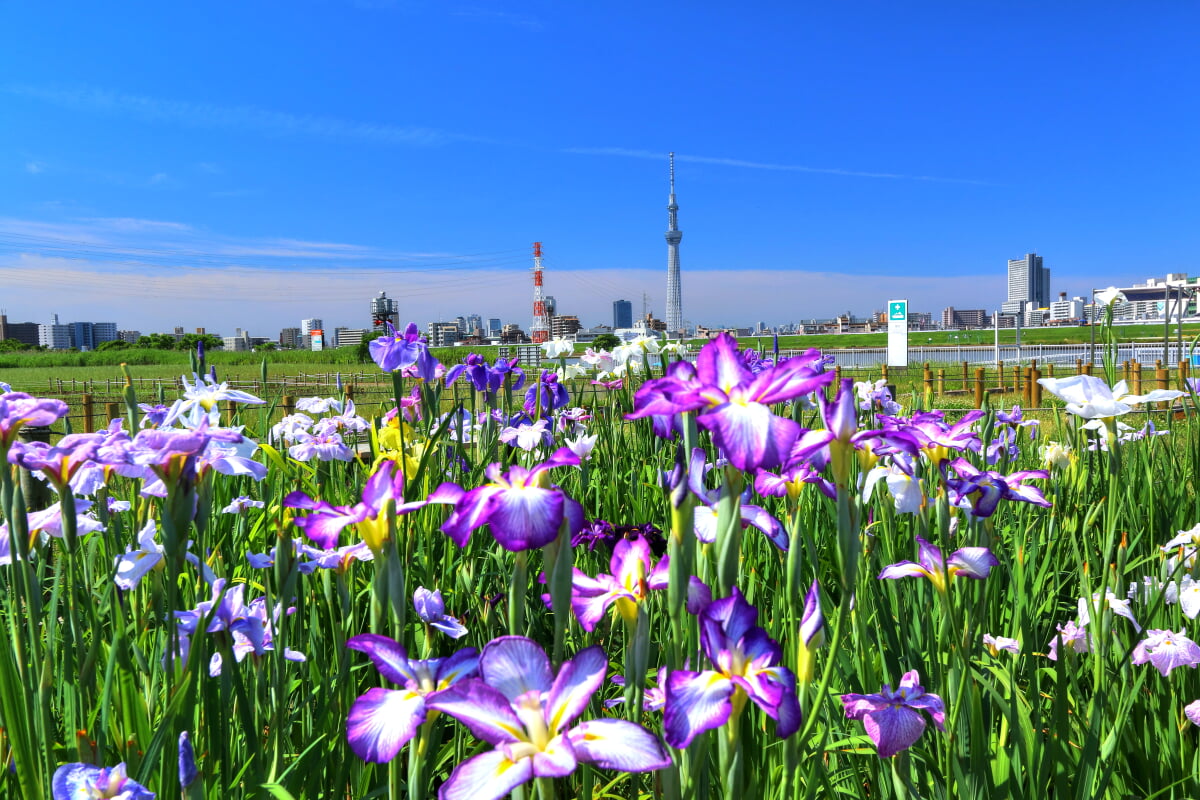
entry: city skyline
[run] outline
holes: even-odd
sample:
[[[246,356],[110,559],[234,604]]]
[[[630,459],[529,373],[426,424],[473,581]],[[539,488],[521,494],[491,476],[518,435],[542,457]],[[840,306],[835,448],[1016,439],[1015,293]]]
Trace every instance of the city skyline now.
[[[948,9],[939,5],[739,9],[653,3],[597,9],[536,2],[466,6],[351,2],[305,5],[292,13],[230,4],[219,15],[175,6],[145,11],[83,6],[51,18],[32,7],[7,7],[0,67],[12,79],[0,83],[0,277],[9,318],[47,322],[50,312],[72,319],[116,319],[129,328],[280,329],[312,314],[346,326],[369,327],[361,301],[383,289],[398,302],[399,319],[424,325],[472,309],[528,325],[530,243],[546,243],[547,291],[588,326],[610,319],[612,300],[625,298],[665,319],[668,294],[662,273],[662,183],[670,151],[685,195],[688,233],[683,318],[692,324],[782,323],[850,310],[864,315],[899,295],[934,313],[947,306],[994,309],[1005,298],[1004,262],[1022,253],[1041,252],[1053,263],[1055,289],[1073,296],[1155,275],[1200,272],[1190,189],[1200,174],[1193,143],[1200,115],[1187,90],[1200,75],[1189,34],[1200,22],[1200,8],[1183,4],[1095,5],[1085,18],[1069,7],[984,3]],[[1009,58],[1014,40],[1039,53],[1036,59]],[[669,23],[675,44],[664,53],[658,33]]]

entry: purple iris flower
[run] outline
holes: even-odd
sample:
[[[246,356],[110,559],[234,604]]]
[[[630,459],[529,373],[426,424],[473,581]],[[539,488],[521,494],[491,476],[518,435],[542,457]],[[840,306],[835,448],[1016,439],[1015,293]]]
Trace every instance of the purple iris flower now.
[[[612,574],[599,574],[593,579],[578,569],[574,570],[571,601],[572,608],[584,630],[591,632],[604,616],[610,606],[615,604],[626,622],[636,621],[638,606],[647,599],[651,590],[666,588],[668,581],[668,558],[664,556],[652,567],[651,547],[643,537],[632,540],[622,539],[615,546],[610,563]]]
[[[635,409],[628,419],[657,415],[666,417],[691,411],[700,411],[696,422],[708,430],[734,466],[745,471],[780,466],[801,434],[801,427],[792,420],[773,415],[770,405],[808,394],[829,384],[833,379],[833,374],[820,372],[813,366],[820,354],[812,349],[802,356],[753,374],[738,355],[736,339],[723,332],[699,351],[694,371],[684,361],[674,362],[666,377],[645,382],[635,395]]]
[[[67,404],[58,399],[38,399],[22,392],[6,392],[0,395],[0,454],[6,452],[16,439],[20,429],[27,425],[33,427],[49,426],[59,419],[67,415],[69,411]]]
[[[445,605],[441,592],[437,590],[431,591],[423,587],[419,587],[414,594],[414,607],[418,616],[424,623],[454,639],[460,638],[468,632],[458,619],[445,614]]]
[[[799,631],[801,640],[799,651],[798,666],[799,678],[801,682],[806,684],[812,680],[815,664],[815,653],[825,642],[824,629],[825,625],[820,600],[819,583],[814,579],[805,597],[805,604]]]
[[[415,364],[422,350],[426,349],[416,323],[409,323],[403,334],[397,334],[393,324],[387,322],[388,334],[371,341],[368,346],[372,360],[385,372],[391,372]]]
[[[989,517],[995,512],[1002,499],[1025,502],[1046,508],[1053,507],[1037,487],[1024,485],[1024,481],[1035,479],[1049,479],[1049,473],[1044,470],[1026,470],[1014,472],[1006,476],[997,472],[979,470],[964,458],[957,458],[948,465],[958,475],[958,479],[947,477],[946,482],[949,489],[949,499],[952,504],[971,511],[977,517]]]
[[[1019,427],[1030,427],[1029,436],[1031,440],[1036,437],[1040,422],[1035,419],[1025,419],[1023,415],[1023,411],[1019,405],[1013,405],[1011,412],[998,411],[996,414],[996,421],[1001,424],[1011,426],[1012,431]]]
[[[665,704],[665,687],[666,667],[660,667],[656,674],[656,687],[645,687],[643,697],[643,707],[645,711],[657,711],[662,710]],[[626,701],[623,696],[604,701],[605,708],[611,708],[622,704]],[[623,675],[615,675],[610,679],[610,683],[623,688],[627,684]]]
[[[102,768],[89,764],[76,762],[63,765],[56,770],[52,780],[52,800],[154,800],[156,794],[127,776],[125,764],[121,763],[112,768]]]
[[[548,470],[558,466],[579,466],[579,459],[569,449],[560,448],[545,462],[528,469],[518,465],[512,466],[507,473],[501,473],[501,464],[490,464],[485,471],[489,483],[466,492],[455,484],[442,484],[430,498],[430,502],[450,502],[456,507],[440,529],[461,547],[465,546],[472,531],[485,524],[489,524],[492,535],[506,550],[517,551],[543,547],[555,539],[564,520],[568,522],[569,534],[573,536],[584,526],[583,508],[556,486],[549,483]]]
[[[178,740],[178,777],[181,790],[185,790],[198,779],[199,773],[196,762],[195,755],[188,731],[182,731]]]
[[[895,579],[904,577],[919,576],[928,578],[940,593],[944,593],[956,577],[967,577],[978,580],[987,577],[992,567],[1000,563],[987,547],[964,547],[953,552],[948,559],[944,559],[942,551],[921,537],[916,536],[919,554],[918,563],[903,561],[888,566],[878,575],[878,579]]]
[[[705,463],[705,454],[701,448],[694,448],[688,472],[688,487],[700,501],[693,510],[694,530],[698,541],[707,544],[714,544],[717,536],[718,508],[720,498],[725,489],[707,490],[704,485],[704,479],[711,466]],[[739,505],[742,527],[756,526],[779,550],[787,551],[789,544],[786,532],[782,524],[763,508],[745,502],[749,494],[748,488],[742,498],[743,502]]]
[[[1149,662],[1165,677],[1176,667],[1185,666],[1195,668],[1200,662],[1200,645],[1190,639],[1182,629],[1177,633],[1169,630],[1149,629],[1146,633],[1146,637],[1135,646],[1132,657],[1132,664],[1139,665]]]
[[[608,718],[586,721],[572,727],[604,680],[609,660],[599,646],[588,647],[561,665],[556,676],[543,649],[525,637],[507,636],[493,640],[484,649],[479,661],[480,678],[455,684],[426,702],[428,706],[452,716],[468,727],[474,735],[496,747],[459,764],[439,791],[439,800],[498,800],[534,777],[559,778],[573,773],[581,762],[625,772],[641,772],[662,769],[672,762],[657,738],[642,726],[623,720]]]
[[[284,498],[283,507],[306,510],[314,513],[296,517],[292,520],[311,539],[324,550],[335,549],[342,530],[349,525],[356,525],[361,538],[375,551],[379,551],[388,535],[388,521],[385,511],[389,501],[395,501],[396,514],[410,513],[426,505],[427,501],[404,502],[404,475],[391,460],[382,463],[369,478],[363,488],[360,502],[350,506],[334,506],[324,501],[317,500],[300,491],[292,492]]]
[[[917,441],[921,450],[928,458],[931,463],[937,465],[948,459],[950,452],[981,451],[980,435],[972,427],[985,413],[980,410],[973,410],[963,415],[956,423],[947,424],[941,411],[919,412],[908,418],[885,416],[879,418],[887,432],[899,431],[907,434]]]
[[[506,377],[511,374],[517,376],[511,388],[515,391],[522,389],[525,382],[525,372],[517,366],[519,359],[515,357],[509,360],[499,359],[493,368],[481,355],[470,353],[463,363],[451,367],[446,371],[445,382],[448,387],[464,376],[478,392],[485,394],[487,399],[491,399],[503,384]]]
[[[889,757],[907,749],[919,739],[927,725],[920,711],[928,713],[938,730],[944,731],[944,704],[939,696],[925,691],[919,684],[919,676],[916,670],[911,670],[903,676],[898,688],[894,691],[886,684],[879,693],[866,695],[850,694],[841,695],[847,718],[863,721],[867,734],[874,743],[881,758]]]
[[[548,370],[544,370],[539,380],[527,389],[523,408],[527,414],[535,414],[539,404],[539,393],[541,413],[548,417],[552,411],[569,405],[570,399],[568,391],[564,385],[560,383],[557,373]]]
[[[734,586],[732,596],[711,602],[700,612],[701,648],[714,669],[697,672],[682,670],[671,671],[667,679],[663,734],[670,745],[680,749],[686,748],[698,734],[725,724],[737,708],[739,714],[747,697],[777,722],[776,734],[785,739],[798,730],[801,714],[795,690],[795,678],[788,668],[779,665],[782,659],[781,647],[757,624],[758,610],[746,602],[739,589]]]
[[[420,725],[426,721],[430,703],[455,684],[475,675],[479,664],[478,650],[465,648],[444,659],[417,660],[409,658],[401,645],[388,637],[372,634],[360,634],[346,641],[347,648],[366,653],[382,676],[403,688],[398,690],[373,688],[355,700],[349,713],[347,728],[347,739],[352,750],[361,758],[369,762],[384,763],[394,758],[402,747],[415,736]]]
[[[831,499],[836,499],[836,488],[826,479],[807,460],[787,463],[778,474],[761,469],[755,473],[754,488],[762,496],[786,497],[793,500],[798,499],[804,487],[809,484],[816,484],[820,491]]]
[[[140,427],[158,427],[162,425],[167,416],[172,411],[170,407],[160,404],[152,404],[142,403],[137,406],[142,412],[142,417],[140,423]]]

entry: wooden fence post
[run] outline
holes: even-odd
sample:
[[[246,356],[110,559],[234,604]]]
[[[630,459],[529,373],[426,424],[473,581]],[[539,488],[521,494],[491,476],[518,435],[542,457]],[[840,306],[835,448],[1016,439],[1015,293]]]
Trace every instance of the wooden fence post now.
[[[104,405],[107,422],[111,422],[111,420],[116,419],[122,416],[119,404],[115,402],[108,402]]]
[[[1082,358],[1076,358],[1076,374],[1085,374],[1084,371],[1083,362]]]
[[[83,429],[85,433],[95,433],[93,397],[91,394],[85,393],[81,399],[81,411],[83,415]]]
[[[933,378],[932,371],[928,362],[923,363],[923,386],[926,408],[932,408],[933,388]]]
[[[975,368],[974,399],[974,408],[981,409],[983,404],[984,388],[984,368]]]
[[[885,385],[890,384],[889,375],[889,368],[888,364],[884,363],[881,367],[881,377]]]
[[[1178,375],[1178,388],[1183,391],[1187,391],[1187,385],[1186,381],[1187,375],[1187,362],[1184,360],[1180,360],[1177,367]]]
[[[1022,386],[1021,382],[1022,370],[1019,365],[1014,365],[1012,369],[1013,375],[1013,392],[1018,393],[1022,391]]]
[[[293,396],[287,395],[282,395],[280,406],[284,416],[289,416],[294,413],[295,403]]]
[[[1005,366],[1004,361],[997,361],[998,383],[1001,393],[1004,393],[1005,389]]]
[[[1039,382],[1041,375],[1040,369],[1034,368],[1031,374],[1031,393],[1030,406],[1033,408],[1040,408],[1042,400],[1042,392],[1043,388]]]
[[[940,367],[937,371],[937,377],[936,392],[939,397],[944,396],[945,392],[946,370]]]
[[[967,361],[961,361],[962,375],[962,389],[965,393],[969,384],[969,369]]]
[[[1136,396],[1142,394],[1142,364],[1136,360],[1132,362],[1132,382],[1133,392]]]
[[[1122,364],[1122,376],[1128,385],[1132,381],[1131,364],[1129,360],[1125,360]]]

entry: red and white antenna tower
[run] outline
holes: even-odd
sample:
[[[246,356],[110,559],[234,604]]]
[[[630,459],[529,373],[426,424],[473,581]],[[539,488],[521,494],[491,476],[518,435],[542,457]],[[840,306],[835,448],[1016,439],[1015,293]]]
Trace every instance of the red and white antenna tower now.
[[[531,327],[531,339],[533,343],[540,344],[549,340],[549,328],[544,299],[543,282],[542,248],[540,242],[534,242],[533,247],[534,264],[533,269],[534,293],[533,298],[533,321]]]

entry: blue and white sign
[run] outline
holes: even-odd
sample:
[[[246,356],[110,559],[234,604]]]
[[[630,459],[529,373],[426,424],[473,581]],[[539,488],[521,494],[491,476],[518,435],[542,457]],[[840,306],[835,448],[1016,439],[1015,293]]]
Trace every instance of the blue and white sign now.
[[[888,301],[888,341],[887,364],[891,366],[904,367],[908,365],[908,303],[907,299]]]

